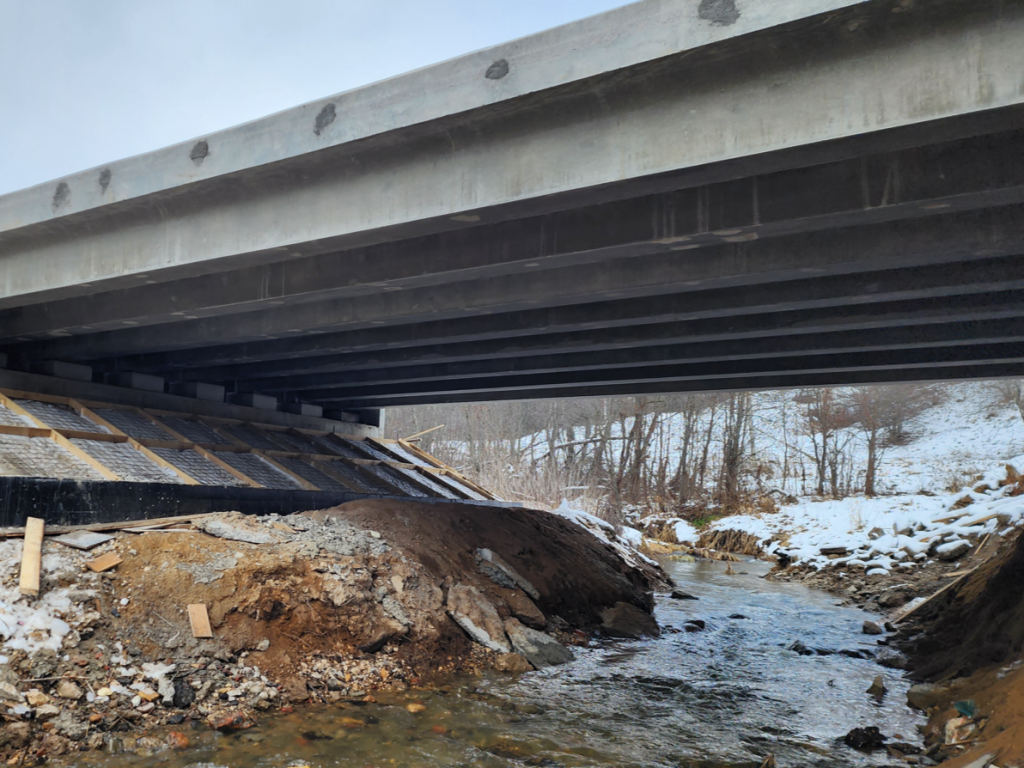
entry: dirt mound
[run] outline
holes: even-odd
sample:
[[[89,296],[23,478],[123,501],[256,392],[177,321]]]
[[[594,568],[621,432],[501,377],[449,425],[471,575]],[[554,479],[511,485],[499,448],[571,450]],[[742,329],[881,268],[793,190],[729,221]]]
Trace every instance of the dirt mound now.
[[[631,566],[608,544],[569,520],[540,511],[456,504],[429,504],[375,499],[295,516],[254,518],[232,513],[210,515],[172,530],[120,534],[87,554],[46,539],[43,551],[43,594],[34,603],[15,595],[21,541],[9,540],[0,547],[0,600],[7,594],[26,620],[0,627],[0,697],[9,708],[0,714],[0,758],[29,765],[85,746],[150,754],[165,747],[149,733],[161,725],[244,723],[287,702],[356,700],[386,689],[403,690],[435,675],[487,669],[522,671],[572,658],[565,646],[588,642],[588,632],[602,626],[601,611],[623,603],[651,613],[651,591],[666,584],[656,566]],[[214,639],[194,639],[188,613],[189,605],[206,606]],[[113,572],[93,573],[85,567],[86,559],[109,553],[123,559]]]
[[[1024,652],[1024,537],[1018,537],[1015,542],[1005,544],[994,557],[983,563],[945,595],[934,600],[916,614],[914,639],[903,645],[915,660],[914,679],[935,681],[968,675],[983,667],[1014,660]]]

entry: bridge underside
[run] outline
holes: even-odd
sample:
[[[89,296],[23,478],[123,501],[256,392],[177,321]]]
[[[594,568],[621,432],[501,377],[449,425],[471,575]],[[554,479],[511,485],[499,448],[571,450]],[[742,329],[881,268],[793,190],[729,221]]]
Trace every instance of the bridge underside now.
[[[0,261],[8,291],[0,296],[0,350],[23,371],[53,360],[87,363],[99,374],[138,372],[344,410],[427,403],[763,388],[1024,375],[1024,45],[1024,10],[1017,4],[941,2],[920,10],[901,2],[836,3],[828,14],[774,23],[738,36],[376,137],[331,147],[167,190],[0,231]],[[62,285],[33,286],[15,274],[19,262],[72,271]],[[117,262],[103,273],[92,254]],[[697,15],[697,2],[673,4]]]

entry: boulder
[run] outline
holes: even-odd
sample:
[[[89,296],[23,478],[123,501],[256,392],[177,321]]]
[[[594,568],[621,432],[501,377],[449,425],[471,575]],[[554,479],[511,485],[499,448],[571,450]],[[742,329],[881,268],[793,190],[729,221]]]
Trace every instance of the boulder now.
[[[964,540],[959,540],[939,545],[936,547],[935,554],[936,558],[940,560],[949,562],[957,560],[968,553],[972,547],[971,542]]]
[[[883,698],[888,691],[885,685],[883,676],[879,675],[874,678],[874,679],[871,685],[866,692],[870,695],[879,700]]]
[[[646,636],[656,637],[660,635],[660,630],[654,617],[633,605],[625,602],[617,602],[612,607],[602,610],[599,614],[602,621],[602,628],[606,634],[615,637],[634,639],[639,639]]]
[[[673,590],[670,595],[671,599],[678,600],[697,600],[700,599],[696,597],[680,590]]]
[[[538,629],[544,629],[547,622],[545,616],[537,607],[531,599],[521,592],[517,591],[510,593],[506,593],[506,602],[512,615],[528,626]]]
[[[877,727],[872,726],[864,728],[856,728],[850,731],[844,738],[844,743],[848,746],[855,749],[863,751],[869,751],[881,748],[886,740]]]
[[[538,590],[526,579],[496,553],[489,549],[481,548],[476,551],[476,559],[479,570],[498,585],[512,589],[520,588],[534,600],[539,600],[540,596]]]
[[[495,607],[474,587],[458,584],[449,589],[447,601],[447,609],[450,616],[469,634],[472,639],[491,650],[501,653],[509,653],[512,649],[509,643],[500,617]]]
[[[538,669],[570,662],[574,657],[570,650],[553,638],[545,633],[527,627],[514,618],[510,618],[505,621],[504,628],[510,640],[515,651],[523,657],[534,667]]]
[[[933,684],[925,683],[920,683],[912,686],[907,693],[907,701],[909,706],[923,712],[937,705],[940,697],[945,693],[945,689]]]
[[[862,630],[863,634],[872,635],[880,635],[884,634],[884,629],[875,622],[865,621],[863,624]]]

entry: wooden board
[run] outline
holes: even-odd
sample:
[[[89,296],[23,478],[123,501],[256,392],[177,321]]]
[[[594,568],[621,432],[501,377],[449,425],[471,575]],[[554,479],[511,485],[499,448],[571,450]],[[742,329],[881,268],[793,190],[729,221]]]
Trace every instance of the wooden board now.
[[[205,604],[189,604],[187,608],[194,638],[212,638],[213,634]]]
[[[202,513],[198,514],[109,523],[86,524],[70,526],[55,526],[47,529],[47,534],[60,534],[78,531],[105,531],[128,530],[138,527],[146,527],[163,526],[193,521],[214,513]],[[0,538],[24,535],[25,528],[21,528],[9,528],[0,530]]]
[[[25,532],[20,577],[20,594],[31,596],[38,596],[40,589],[41,548],[44,535],[45,524],[41,518],[28,518]]]
[[[86,562],[87,567],[94,572],[99,573],[109,570],[124,561],[120,557],[113,553],[107,553],[93,560]]]
[[[67,546],[81,550],[89,550],[114,538],[110,535],[92,532],[83,530],[69,533],[58,536],[52,540]]]

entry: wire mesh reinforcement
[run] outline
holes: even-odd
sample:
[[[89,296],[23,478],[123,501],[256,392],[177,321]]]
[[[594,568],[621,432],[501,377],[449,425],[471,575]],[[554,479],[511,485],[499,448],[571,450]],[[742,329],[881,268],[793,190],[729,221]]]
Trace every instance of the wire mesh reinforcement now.
[[[262,450],[282,450],[282,446],[263,436],[255,430],[243,425],[228,425],[223,427],[224,431],[230,434],[250,447]]]
[[[24,426],[31,427],[35,425],[24,417],[0,405],[0,425],[9,426]]]
[[[390,489],[386,486],[372,481],[350,466],[336,462],[313,462],[314,466],[342,477],[348,485],[351,490],[360,493],[380,494],[385,493],[390,493]]]
[[[179,450],[168,448],[152,448],[153,452],[165,460],[171,463],[203,485],[218,486],[246,486],[247,484],[193,450]]]
[[[129,411],[114,409],[93,409],[96,414],[124,433],[136,439],[146,438],[150,439],[169,440],[174,439],[172,435],[140,414]]]
[[[169,428],[191,442],[207,444],[228,444],[229,440],[204,423],[198,421],[169,416],[163,416],[158,419]]]
[[[74,438],[71,442],[86,452],[116,474],[123,480],[135,482],[155,482],[180,484],[181,480],[174,472],[153,462],[142,453],[126,443],[115,443]]]
[[[279,457],[274,460],[287,469],[293,472],[322,490],[349,491],[349,486],[325,473],[313,465],[302,460]]]
[[[16,400],[15,402],[26,411],[42,421],[50,428],[81,431],[97,433],[110,433],[107,429],[84,418],[67,406],[31,400]]]
[[[103,475],[48,438],[31,438],[12,435],[0,435],[0,474],[102,481],[106,479]]]
[[[276,489],[294,489],[301,488],[300,484],[292,478],[278,470],[257,455],[246,453],[233,453],[225,451],[216,453],[216,456],[258,483],[264,487]]]

